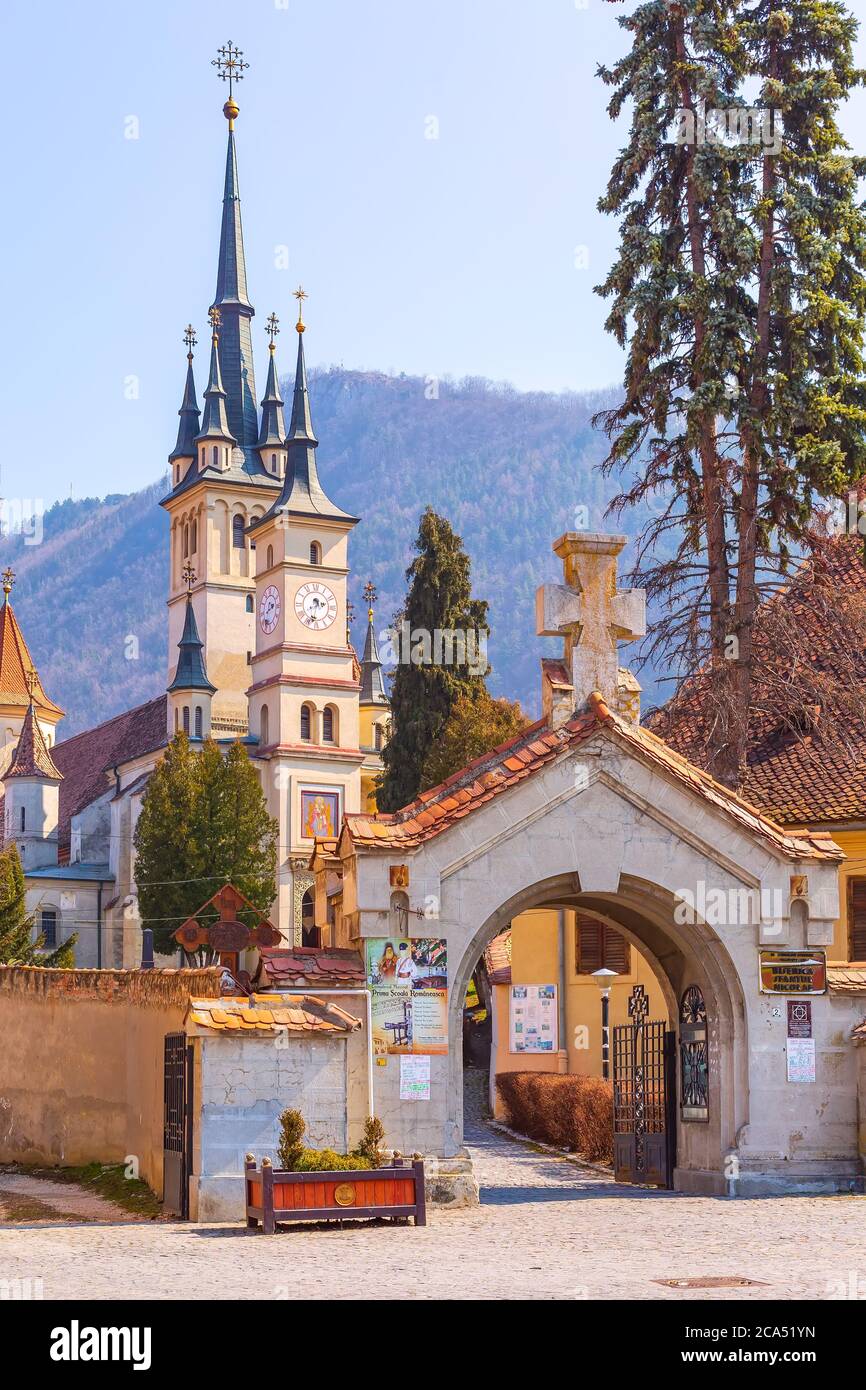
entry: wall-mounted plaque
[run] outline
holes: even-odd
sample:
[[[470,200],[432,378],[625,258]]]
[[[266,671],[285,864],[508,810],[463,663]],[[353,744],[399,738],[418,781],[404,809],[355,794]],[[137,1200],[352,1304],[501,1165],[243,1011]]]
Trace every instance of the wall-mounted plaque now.
[[[788,995],[815,995],[825,993],[827,985],[826,972],[826,954],[823,950],[794,952],[760,949],[759,954],[760,989],[762,993]]]

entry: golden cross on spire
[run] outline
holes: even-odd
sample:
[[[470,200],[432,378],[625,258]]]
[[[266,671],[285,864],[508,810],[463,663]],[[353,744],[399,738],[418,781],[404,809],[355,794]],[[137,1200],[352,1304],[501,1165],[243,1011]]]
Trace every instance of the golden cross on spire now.
[[[266,321],[265,330],[268,334],[270,339],[270,348],[272,352],[275,348],[275,338],[279,331],[279,319],[273,311]]]
[[[372,623],[373,617],[374,604],[378,596],[377,591],[372,581],[368,580],[364,587],[363,594],[368,607],[368,617]]]
[[[298,301],[299,306],[298,311],[298,320],[296,326],[297,331],[300,333],[304,332],[305,328],[303,321],[303,302],[308,296],[301,286],[299,285],[296,291],[293,292],[293,295]]]
[[[211,325],[214,339],[216,338],[221,324],[221,310],[216,306],[212,306],[208,312],[209,321]]]
[[[8,566],[2,573],[2,585],[5,596],[10,593],[15,581],[15,575],[13,570]]]
[[[182,581],[190,592],[196,578],[195,572],[188,561],[183,568],[182,573]]]
[[[183,339],[188,348],[188,356],[191,361],[193,355],[192,350],[198,341],[192,325],[188,324],[184,332]]]
[[[233,90],[233,82],[243,80],[244,71],[249,67],[249,63],[243,60],[243,52],[229,41],[218,50],[218,55],[210,65],[218,67],[218,74],[221,79],[229,81],[229,101],[231,101]]]
[[[26,681],[30,697],[30,702],[34,703],[35,694],[38,684],[38,676],[35,668],[31,667],[26,674]]]

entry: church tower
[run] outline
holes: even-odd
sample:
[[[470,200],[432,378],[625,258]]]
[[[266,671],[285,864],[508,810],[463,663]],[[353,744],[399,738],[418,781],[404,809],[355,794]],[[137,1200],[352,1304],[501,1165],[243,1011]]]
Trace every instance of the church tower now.
[[[24,871],[58,864],[59,788],[62,776],[54,764],[37,716],[34,700],[37,679],[34,672],[31,676],[31,696],[12,762],[3,776],[5,832],[5,842],[17,844]]]
[[[361,767],[365,756],[359,746],[359,667],[347,637],[348,537],[357,520],[330,501],[319,481],[304,354],[303,291],[299,289],[298,353],[290,423],[285,441],[287,472],[278,498],[263,516],[250,524],[256,559],[256,639],[249,699],[250,733],[258,738],[260,756],[265,760],[262,777],[271,812],[278,820],[281,857],[278,879],[277,921],[284,935],[301,944],[303,900],[313,881],[306,866],[316,837],[337,836],[344,813],[361,810]]]
[[[211,709],[212,730],[216,737],[243,736],[247,730],[246,690],[250,683],[250,662],[255,646],[255,601],[254,552],[247,528],[262,518],[279,494],[285,455],[258,420],[251,329],[254,310],[248,295],[241,217],[235,127],[239,111],[232,89],[247,66],[240,51],[229,44],[220,49],[216,64],[220,76],[229,83],[229,97],[222,110],[229,124],[216,289],[210,310],[211,346],[208,382],[200,426],[192,363],[193,329],[187,328],[188,363],[176,446],[169,458],[172,488],[162,502],[170,517],[169,619],[167,685],[174,679],[178,645],[187,624],[188,591],[183,577],[186,565],[197,574],[189,598],[197,631],[203,646],[203,662],[214,687]],[[276,472],[269,463],[276,454]],[[269,372],[267,402],[272,384]]]
[[[55,742],[57,725],[65,712],[46,694],[11,603],[10,596],[15,580],[14,572],[8,566],[2,573],[3,600],[0,609],[0,733],[0,776],[11,760],[30,708],[34,708],[36,720],[46,745],[50,748]]]

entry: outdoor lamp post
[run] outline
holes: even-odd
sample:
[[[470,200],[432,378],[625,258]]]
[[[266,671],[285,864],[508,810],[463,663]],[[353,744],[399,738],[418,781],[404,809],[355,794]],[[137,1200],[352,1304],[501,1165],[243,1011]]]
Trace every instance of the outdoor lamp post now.
[[[604,967],[591,973],[601,991],[602,1013],[602,1077],[610,1080],[610,1031],[609,1027],[610,993],[611,984],[617,976],[617,972]]]

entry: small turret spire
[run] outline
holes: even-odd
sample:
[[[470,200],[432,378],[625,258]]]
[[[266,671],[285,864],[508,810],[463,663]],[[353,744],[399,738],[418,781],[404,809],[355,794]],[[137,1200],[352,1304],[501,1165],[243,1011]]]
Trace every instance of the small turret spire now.
[[[275,313],[271,313],[266,324],[266,330],[269,336],[269,362],[265,393],[261,403],[262,415],[258,444],[260,449],[268,448],[282,450],[286,434],[283,407],[284,403],[280,391],[275,359],[275,338],[279,332],[279,321]]]
[[[196,575],[188,563],[184,568],[182,577],[187,589],[185,619],[181,638],[178,644],[179,656],[173,681],[167,688],[169,693],[177,691],[205,691],[212,695],[217,690],[208,678],[204,656],[204,645],[200,639],[191,598],[191,591]]]
[[[371,580],[365,584],[363,593],[368,612],[368,623],[363,656],[361,662],[361,686],[359,699],[361,704],[388,704],[382,676],[382,664],[379,656],[374,627],[374,606],[378,594]]]
[[[233,445],[236,441],[230,430],[226,407],[226,392],[223,386],[219,353],[219,331],[221,324],[221,314],[218,308],[212,307],[209,313],[212,330],[212,340],[208,386],[205,392],[205,405],[201,428],[195,442],[213,439],[225,441]]]
[[[4,781],[15,778],[36,778],[42,780],[59,782],[64,779],[54,763],[37,717],[34,699],[37,679],[33,671],[30,686],[30,699],[13,759],[4,777]]]
[[[185,331],[183,340],[187,347],[187,370],[182,404],[178,412],[180,420],[175,448],[169,456],[169,463],[186,458],[191,459],[195,457],[196,450],[195,443],[199,430],[200,412],[197,403],[193,367],[193,349],[197,341],[192,325],[188,325]]]

